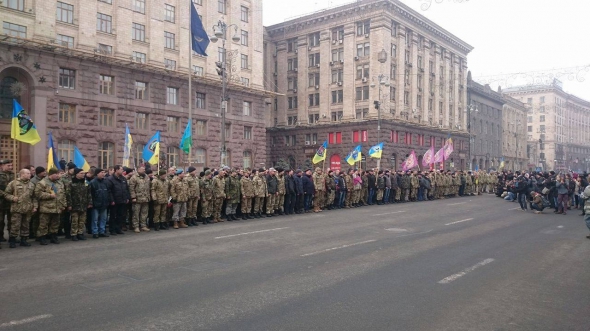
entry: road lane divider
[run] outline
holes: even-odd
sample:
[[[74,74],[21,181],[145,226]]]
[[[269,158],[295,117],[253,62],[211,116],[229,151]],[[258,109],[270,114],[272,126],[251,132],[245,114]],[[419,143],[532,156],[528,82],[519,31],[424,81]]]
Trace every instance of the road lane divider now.
[[[330,248],[323,250],[305,254],[301,255],[301,257],[305,257],[319,254],[327,252],[336,250],[350,247],[364,244],[378,241],[376,240],[366,240],[368,241],[364,241],[351,244],[348,244],[336,247]]]
[[[437,282],[440,284],[447,284],[452,282],[479,268],[488,264],[494,261],[496,261],[492,258],[488,258],[478,263],[473,266],[469,267],[458,273],[454,274],[439,281]]]
[[[462,220],[449,223],[445,224],[446,226],[455,224],[469,221],[473,220],[473,218],[470,218]]]
[[[229,235],[223,236],[215,237],[215,239],[220,239],[234,237],[252,234],[263,233],[265,232],[276,231],[290,228],[288,227],[284,227],[282,228],[278,228],[263,230],[256,231],[243,233]]]

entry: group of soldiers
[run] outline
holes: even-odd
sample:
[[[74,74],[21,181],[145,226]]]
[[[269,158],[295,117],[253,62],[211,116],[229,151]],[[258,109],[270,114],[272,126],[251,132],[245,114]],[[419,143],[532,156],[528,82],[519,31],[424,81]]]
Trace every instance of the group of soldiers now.
[[[118,165],[105,170],[93,167],[87,172],[70,163],[62,170],[28,166],[22,169],[14,176],[11,160],[0,160],[0,241],[5,241],[4,230],[8,229],[10,247],[29,246],[28,238],[35,238],[43,245],[50,243],[59,244],[58,234],[74,241],[85,240],[85,233],[92,234],[93,238],[107,237],[107,218],[109,235],[120,235],[129,229],[137,233],[170,229],[170,225],[176,229],[213,223],[310,212],[320,212],[325,209],[352,208],[366,205],[428,200],[493,192],[497,176],[485,172],[417,171],[399,172],[375,169],[365,170],[351,168],[346,171],[328,169],[325,173],[321,168],[301,170],[267,169],[232,169],[225,167],[198,172],[194,166],[185,170],[174,167],[154,171],[147,165],[132,169]]]

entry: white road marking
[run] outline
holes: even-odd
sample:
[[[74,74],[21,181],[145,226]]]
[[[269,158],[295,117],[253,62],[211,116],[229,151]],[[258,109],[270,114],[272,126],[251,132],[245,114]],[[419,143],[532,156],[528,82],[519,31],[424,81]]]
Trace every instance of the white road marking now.
[[[215,237],[215,239],[218,239],[227,238],[239,236],[251,234],[261,233],[265,232],[274,231],[285,229],[288,229],[288,227],[284,227],[282,228],[278,228],[263,230],[250,232],[237,234]]]
[[[492,258],[488,258],[478,263],[473,266],[469,267],[458,273],[450,276],[443,279],[438,282],[440,284],[447,284],[467,274],[468,273],[473,271],[480,267],[481,267],[494,261],[494,259]]]
[[[520,207],[518,207],[509,209],[509,210],[513,210],[522,209]]]
[[[556,227],[559,228],[560,228],[560,229],[565,227],[561,225]]]
[[[398,233],[403,232],[407,232],[410,230],[399,228],[388,228],[384,230],[394,232]]]
[[[0,324],[0,328],[2,328],[12,326],[16,326],[25,324],[33,322],[39,320],[53,317],[53,315],[49,314],[43,314],[45,315],[41,315],[30,317],[25,319],[14,321],[12,321],[5,323]]]
[[[451,206],[456,205],[464,204],[467,202],[461,202],[457,203],[447,204],[447,206]]]
[[[449,223],[445,224],[446,226],[459,223],[465,222],[473,220],[473,218],[468,218],[470,219],[466,219],[462,220]]]
[[[404,213],[406,211],[394,211],[396,212],[392,212],[380,214],[375,214],[371,216],[382,216],[387,215],[400,213]]]
[[[368,241],[359,242],[351,244],[344,245],[327,249],[311,253],[301,255],[301,257],[305,257],[314,255],[331,251],[345,248],[363,244],[369,243],[377,241],[378,240],[366,240]]]
[[[432,229],[427,231],[414,233],[400,235],[395,237],[396,238],[408,236],[410,236],[422,234],[428,233],[433,231],[435,229]]]

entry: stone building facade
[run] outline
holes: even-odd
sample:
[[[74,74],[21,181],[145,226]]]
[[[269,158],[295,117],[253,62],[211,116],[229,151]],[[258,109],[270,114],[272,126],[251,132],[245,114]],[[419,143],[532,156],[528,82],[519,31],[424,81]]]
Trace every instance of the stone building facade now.
[[[555,80],[549,84],[543,85],[519,86],[503,89],[504,93],[526,104],[528,109],[526,130],[529,144],[529,154],[533,164],[545,170],[566,171],[570,170],[580,172],[590,170],[590,106],[590,102],[564,91],[560,81]],[[533,155],[535,148],[537,153]]]
[[[527,154],[527,135],[526,131],[527,109],[522,102],[507,95],[503,95],[504,103],[502,111],[502,126],[503,130],[502,153],[505,163],[505,169],[514,171],[519,170],[523,170],[531,168]]]
[[[21,164],[46,165],[47,133],[52,132],[60,158],[73,159],[73,147],[77,146],[90,164],[104,167],[122,163],[125,125],[129,126],[134,142],[132,163],[141,163],[143,145],[158,130],[162,133],[161,158],[166,164],[186,166],[190,163],[198,167],[219,166],[221,141],[221,81],[215,70],[215,62],[225,58],[229,69],[229,104],[226,118],[228,159],[222,162],[234,166],[247,166],[266,161],[265,139],[266,135],[265,116],[269,106],[265,100],[269,95],[264,89],[262,73],[262,0],[245,1],[235,0],[230,1],[192,0],[208,32],[221,17],[230,26],[224,54],[220,41],[209,45],[209,57],[192,55],[192,91],[188,92],[189,58],[189,2],[177,0],[133,0],[119,1],[103,0],[64,0],[59,2],[35,1],[3,2],[0,14],[4,37],[0,38],[0,80],[1,84],[0,157],[16,158]],[[34,146],[19,143],[17,155],[13,155],[9,129],[12,97],[17,98],[33,119],[43,140]],[[187,124],[189,94],[192,99],[193,137],[192,161],[178,149],[180,139]],[[25,87],[19,95],[14,95],[10,89],[19,82]],[[241,38],[239,42],[230,41],[234,32]]]
[[[267,89],[282,95],[271,101],[273,110],[267,116],[269,161],[289,160],[292,165],[301,166],[325,140],[329,140],[328,154],[334,166],[340,161],[345,168],[344,158],[355,145],[362,144],[366,153],[369,146],[381,141],[385,143],[382,164],[398,169],[406,155],[413,150],[420,156],[433,144],[438,149],[450,133],[454,139],[456,152],[453,156],[453,164],[457,169],[466,167],[468,140],[465,117],[467,54],[472,50],[471,46],[397,0],[365,0],[319,12],[267,27],[265,34],[265,68]],[[368,166],[375,166],[375,160],[369,160]],[[379,131],[377,124],[379,117],[382,123]],[[381,103],[378,110],[375,106],[375,101]],[[447,160],[446,167],[450,166],[451,160]]]

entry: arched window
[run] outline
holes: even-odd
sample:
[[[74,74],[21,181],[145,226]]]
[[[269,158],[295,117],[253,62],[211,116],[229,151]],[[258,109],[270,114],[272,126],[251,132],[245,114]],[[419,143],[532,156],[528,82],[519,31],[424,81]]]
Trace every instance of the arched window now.
[[[109,169],[107,168],[114,165],[114,144],[109,142],[102,142],[98,144],[98,162],[97,166],[103,169]]]
[[[195,163],[198,165],[203,166],[206,164],[207,160],[207,154],[205,149],[201,148],[197,148],[195,154],[196,160],[195,158]]]
[[[167,150],[167,159],[168,167],[177,166],[180,164],[179,155],[179,149],[176,147],[168,147]]]
[[[252,167],[252,153],[249,151],[244,151],[243,154],[243,169],[250,168]]]
[[[20,97],[15,97],[11,90],[11,86],[15,83],[17,83],[16,79],[12,77],[4,77],[0,84],[0,118],[7,119],[12,117],[12,112],[13,104],[12,99],[16,98],[20,104]],[[30,111],[27,110],[27,113],[30,114]]]
[[[69,140],[63,140],[58,143],[58,161],[59,159],[60,161],[62,157],[66,162],[73,161],[74,159],[74,149],[75,143]]]

